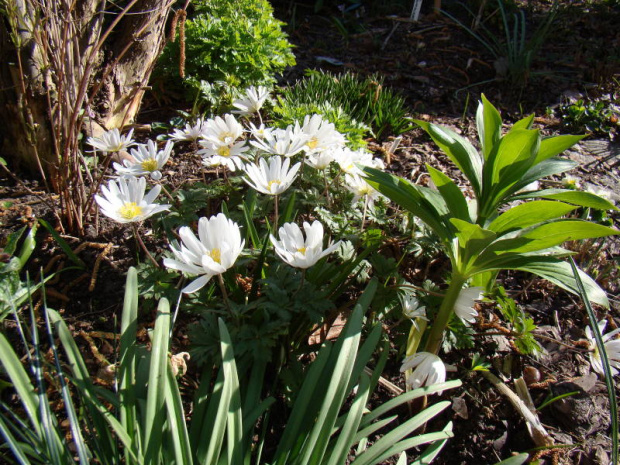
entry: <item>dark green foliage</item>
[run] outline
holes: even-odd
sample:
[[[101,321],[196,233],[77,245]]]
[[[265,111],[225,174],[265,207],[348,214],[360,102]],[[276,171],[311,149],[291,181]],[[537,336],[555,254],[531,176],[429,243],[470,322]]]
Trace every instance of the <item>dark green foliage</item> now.
[[[257,299],[246,304],[236,304],[230,301],[231,311],[235,316],[229,323],[229,329],[235,348],[235,353],[241,363],[256,361],[272,361],[278,354],[274,353],[274,348],[284,348],[288,351],[293,350],[308,336],[312,327],[326,316],[327,312],[335,308],[333,301],[313,283],[308,279],[304,279],[300,271],[283,264],[278,264],[269,269],[269,276],[260,282],[261,296]],[[200,324],[192,327],[191,338],[194,343],[193,360],[200,362],[217,356],[219,344],[216,312],[220,314],[227,311],[225,305],[221,304],[218,308],[206,311]]]
[[[533,319],[520,308],[513,299],[508,296],[504,288],[500,286],[497,290],[496,297],[497,306],[505,320],[510,326],[515,345],[522,354],[531,355],[535,355],[541,352],[542,348],[534,338],[532,333],[537,327],[534,323]]]
[[[275,80],[274,76],[295,63],[290,44],[282,28],[283,23],[273,18],[273,10],[267,0],[199,0],[192,2],[195,12],[190,15],[185,25],[186,43],[185,79],[181,79],[179,73],[179,40],[168,44],[161,58],[159,74],[165,80],[167,86],[181,82],[193,100],[197,94],[212,98],[210,103],[215,103],[231,91],[233,87],[243,88],[252,85],[272,84]]]
[[[620,103],[620,100],[610,98],[607,100],[600,100],[588,101],[580,99],[573,103],[562,105],[556,110],[556,114],[561,118],[562,126],[569,131],[579,133],[586,133],[587,135],[608,137],[613,140],[617,135],[620,124],[620,107],[616,104]]]
[[[362,123],[371,127],[377,139],[392,134],[401,134],[411,128],[411,123],[406,117],[406,109],[404,99],[394,91],[384,86],[383,78],[375,75],[363,78],[351,73],[334,74],[317,71],[308,71],[308,77],[297,82],[294,86],[285,89],[277,107],[276,112],[283,118],[285,123],[289,120],[299,119],[300,115],[308,114],[309,111],[321,114],[334,123],[341,132],[347,132],[338,127],[337,121],[332,120],[335,115],[343,114],[347,116],[353,127]]]

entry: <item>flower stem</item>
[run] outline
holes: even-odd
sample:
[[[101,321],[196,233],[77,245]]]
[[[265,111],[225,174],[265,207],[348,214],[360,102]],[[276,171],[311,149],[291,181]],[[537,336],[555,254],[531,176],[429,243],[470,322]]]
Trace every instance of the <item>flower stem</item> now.
[[[277,195],[274,195],[274,221],[273,234],[275,235],[277,231],[279,218],[279,195],[275,194]]]
[[[425,351],[429,352],[433,354],[437,354],[439,350],[445,329],[451,316],[457,299],[467,279],[453,270],[451,278],[450,284],[445,294],[438,312],[433,321],[429,337],[426,344]]]
[[[222,274],[219,274],[218,277],[219,284],[223,297],[224,301],[229,312],[232,317],[236,317],[235,316],[230,305],[230,303]]]
[[[329,188],[327,174],[327,169],[323,169],[323,173],[325,189],[324,195],[325,193],[326,200],[328,207],[331,207],[331,198],[329,192]]]
[[[137,225],[133,224],[133,228],[134,236],[150,261],[153,263],[156,268],[159,268],[160,266],[156,260],[155,260],[146,247],[138,231],[138,229]]]

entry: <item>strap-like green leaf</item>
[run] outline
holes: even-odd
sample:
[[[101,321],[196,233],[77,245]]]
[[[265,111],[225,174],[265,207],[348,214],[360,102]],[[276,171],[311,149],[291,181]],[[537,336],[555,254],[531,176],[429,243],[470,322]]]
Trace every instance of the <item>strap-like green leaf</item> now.
[[[478,106],[476,116],[476,122],[480,144],[485,161],[487,160],[494,147],[499,141],[501,136],[502,120],[500,115],[496,108],[488,101],[484,94],[481,95],[482,99]]]
[[[443,198],[448,209],[453,217],[469,222],[471,222],[468,205],[465,196],[461,190],[448,176],[429,165],[426,165],[432,180]]]
[[[538,152],[534,163],[538,163],[542,161],[560,154],[577,143],[586,136],[582,135],[559,135],[557,136],[552,136],[544,138],[541,141],[540,148]]]
[[[366,180],[371,186],[396,203],[420,218],[425,223],[443,240],[448,241],[453,237],[449,223],[445,223],[444,219],[448,214],[448,209],[443,199],[439,193],[423,187],[413,185],[406,180],[385,172],[364,166],[363,170],[366,175]]]
[[[469,141],[448,128],[442,127],[420,120],[414,120],[414,122],[426,131],[433,140],[452,161],[463,173],[468,179],[471,184],[473,189],[477,196],[481,195],[482,181],[483,160],[481,156]]]
[[[524,203],[509,209],[498,217],[487,226],[487,229],[496,232],[499,237],[509,232],[529,227],[535,224],[561,217],[578,207],[560,202],[548,201],[543,200]]]
[[[540,191],[537,196],[541,198],[558,200],[584,207],[607,211],[608,210],[618,210],[618,208],[607,200],[592,193],[579,191],[558,189],[550,189],[548,190]]]

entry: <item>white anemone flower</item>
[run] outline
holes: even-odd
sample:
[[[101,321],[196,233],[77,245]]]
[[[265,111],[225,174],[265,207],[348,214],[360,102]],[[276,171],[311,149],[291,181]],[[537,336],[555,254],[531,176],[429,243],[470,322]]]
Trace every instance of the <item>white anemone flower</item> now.
[[[345,187],[355,195],[352,201],[353,204],[357,203],[360,199],[364,199],[368,206],[372,208],[374,207],[374,202],[382,196],[379,192],[367,183],[362,177],[357,174],[347,174],[345,177]]]
[[[226,166],[229,170],[234,171],[237,169],[241,169],[245,160],[245,155],[249,148],[244,141],[240,141],[233,144],[227,145],[225,144],[221,145],[206,141],[201,140],[199,143],[203,148],[197,152],[203,156],[203,165],[210,167],[213,167],[222,165]]]
[[[118,128],[113,129],[105,132],[99,137],[89,137],[87,141],[93,147],[103,152],[116,152],[127,149],[127,148],[136,144],[132,138],[133,128],[125,136],[121,136]]]
[[[382,170],[385,168],[383,161],[380,159],[373,157],[371,153],[363,149],[354,151],[346,147],[341,150],[335,152],[336,160],[343,172],[347,174],[356,175],[354,174],[362,175],[363,173],[358,165],[371,167]]]
[[[269,137],[269,136],[273,130],[273,128],[265,127],[265,126],[262,122],[259,127],[255,126],[251,121],[249,124],[249,131],[251,135],[257,139],[262,139],[265,137]]]
[[[243,135],[243,126],[237,121],[233,115],[229,114],[225,114],[224,117],[217,116],[213,119],[208,119],[204,124],[201,137],[205,140],[219,146],[232,144]]]
[[[408,318],[414,320],[418,318],[428,321],[428,319],[426,316],[426,310],[425,306],[422,306],[418,298],[411,294],[399,294],[399,298],[402,308],[403,314]]]
[[[268,88],[263,86],[253,87],[255,86],[251,86],[245,90],[245,95],[241,98],[234,100],[232,104],[238,110],[233,110],[232,113],[238,114],[243,116],[247,116],[258,113],[269,96],[270,92]]]
[[[263,133],[262,137],[251,141],[250,143],[259,149],[268,153],[281,156],[290,157],[305,149],[308,137],[301,129],[296,122],[295,126],[290,125],[285,129],[276,128]]]
[[[307,154],[321,152],[330,148],[341,148],[345,146],[346,141],[344,135],[337,131],[334,124],[328,121],[323,120],[321,115],[315,114],[311,116],[306,114],[301,130],[307,135],[306,147],[305,148]]]
[[[611,370],[613,376],[618,375],[620,368],[620,339],[612,338],[620,332],[620,327],[606,334],[603,334],[607,323],[606,319],[598,322],[598,327],[601,334],[604,345],[605,351],[607,355]],[[599,374],[603,376],[605,375],[603,366],[603,362],[594,336],[589,325],[585,330],[589,343],[590,352],[589,357],[592,368]]]
[[[171,135],[171,139],[178,141],[195,141],[201,137],[204,130],[206,130],[205,124],[207,124],[203,118],[198,118],[195,124],[186,123],[184,129],[175,129]]]
[[[483,288],[475,286],[477,287],[465,288],[461,290],[454,305],[454,310],[457,316],[462,319],[465,324],[468,325],[474,323],[478,313],[474,307],[476,300],[482,299]]]
[[[300,227],[294,223],[285,223],[279,230],[280,241],[278,241],[274,235],[270,235],[270,239],[274,247],[277,254],[287,263],[292,266],[297,268],[306,269],[314,265],[317,261],[331,253],[340,245],[340,240],[323,251],[323,240],[324,232],[323,225],[316,220],[311,224],[304,222],[303,226],[306,236],[305,240]]]
[[[273,156],[267,162],[264,158],[260,158],[258,167],[256,164],[245,164],[244,169],[248,178],[244,178],[245,182],[259,192],[269,195],[278,195],[287,190],[295,179],[301,163],[297,163],[289,169],[290,163],[290,159],[277,156]]]
[[[240,226],[221,213],[208,219],[204,217],[200,218],[198,224],[198,239],[188,226],[180,227],[179,234],[182,241],[180,245],[176,242],[171,245],[171,249],[175,256],[175,259],[164,258],[164,265],[168,268],[200,276],[182,289],[182,293],[194,293],[206,285],[213,276],[220,275],[233,266],[244,247],[245,241],[241,238]]]
[[[428,352],[419,352],[405,358],[400,370],[402,372],[409,370],[414,370],[406,378],[406,383],[412,390],[423,386],[430,386],[434,384],[446,382],[446,368],[439,356]]]
[[[104,214],[114,220],[120,223],[132,223],[142,221],[155,214],[169,209],[171,205],[163,204],[156,204],[154,201],[161,191],[161,186],[156,185],[145,196],[146,182],[144,177],[137,178],[132,177],[130,178],[119,178],[116,180],[111,180],[107,186],[102,186],[102,196],[95,195],[95,199]]]
[[[330,148],[320,152],[309,153],[306,159],[306,163],[312,167],[318,170],[323,170],[327,168],[330,164],[336,160],[336,154],[337,148]]]
[[[170,156],[173,146],[173,142],[169,140],[163,150],[158,150],[156,143],[149,139],[146,144],[138,144],[137,148],[132,148],[130,153],[135,161],[132,161],[127,159],[123,160],[123,165],[116,163],[112,164],[117,172],[123,176],[141,176],[149,174],[152,179],[156,181],[160,180],[162,176],[161,170],[168,160]]]

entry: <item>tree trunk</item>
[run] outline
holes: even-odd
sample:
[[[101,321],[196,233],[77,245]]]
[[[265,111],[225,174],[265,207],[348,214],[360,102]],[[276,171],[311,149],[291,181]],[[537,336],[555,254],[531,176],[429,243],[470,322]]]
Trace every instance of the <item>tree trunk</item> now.
[[[0,118],[5,124],[0,130],[3,137],[2,156],[13,164],[38,170],[49,188],[60,195],[62,225],[73,232],[81,233],[92,204],[93,189],[97,188],[103,172],[96,166],[93,174],[82,153],[83,136],[98,135],[105,130],[120,128],[134,121],[153,68],[165,42],[164,28],[174,0],[120,0],[113,3],[105,0],[0,0],[0,11],[4,20],[0,25]],[[84,178],[90,178],[90,190],[86,188]]]
[[[134,0],[114,3],[98,0],[0,0],[5,21],[0,25],[0,117],[5,123],[2,133],[4,137],[3,154],[7,160],[35,169],[41,166],[46,176],[77,140],[72,141],[71,133],[83,130],[89,135],[131,123],[137,114],[145,87],[165,40],[164,30],[167,18],[174,0]],[[81,126],[87,115],[89,124]]]

